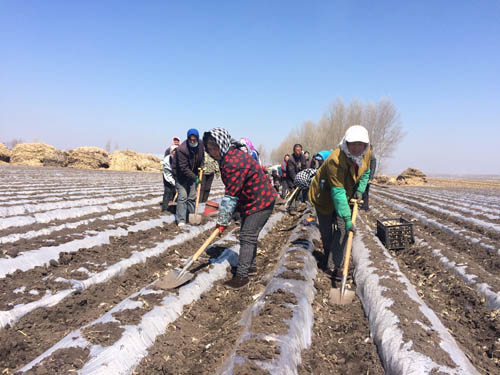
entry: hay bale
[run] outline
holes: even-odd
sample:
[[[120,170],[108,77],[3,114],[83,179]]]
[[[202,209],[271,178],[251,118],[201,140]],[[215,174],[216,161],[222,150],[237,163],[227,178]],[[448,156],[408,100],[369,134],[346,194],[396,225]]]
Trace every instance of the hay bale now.
[[[138,167],[138,156],[137,152],[130,150],[117,150],[112,153],[110,157],[109,168],[110,170],[129,171],[135,171],[139,170]]]
[[[408,168],[402,172],[396,179],[396,183],[399,185],[410,185],[414,186],[423,185],[427,183],[427,178],[425,174],[419,170],[414,168]]]
[[[157,172],[161,172],[162,167],[161,166],[161,162],[160,158],[150,154],[140,153],[138,153],[139,161],[138,159],[138,164],[139,170],[144,171]]]
[[[117,150],[111,155],[110,160],[110,170],[131,171],[148,171],[161,172],[161,165],[160,160],[158,157],[148,154],[140,153],[130,150]]]
[[[46,158],[59,158],[58,154],[62,152],[58,150],[54,147],[43,143],[22,143],[16,145],[12,151],[11,154],[10,162],[14,164],[33,166],[42,166],[43,164],[42,160]]]
[[[109,155],[104,149],[96,147],[79,147],[68,152],[67,166],[72,168],[91,169],[96,169],[109,168]]]
[[[5,162],[9,162],[11,157],[11,150],[10,150],[2,143],[0,143],[0,161]]]
[[[42,161],[43,166],[58,167],[66,167],[68,163],[68,152],[64,151],[59,151],[59,149],[57,153],[43,158]]]

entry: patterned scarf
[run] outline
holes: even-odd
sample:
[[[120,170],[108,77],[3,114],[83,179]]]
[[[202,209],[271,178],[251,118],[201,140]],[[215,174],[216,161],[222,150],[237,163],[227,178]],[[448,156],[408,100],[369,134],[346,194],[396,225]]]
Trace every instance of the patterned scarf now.
[[[219,151],[222,158],[228,151],[230,147],[231,143],[231,137],[226,129],[222,128],[214,128],[207,132],[215,139],[215,141],[219,147]]]

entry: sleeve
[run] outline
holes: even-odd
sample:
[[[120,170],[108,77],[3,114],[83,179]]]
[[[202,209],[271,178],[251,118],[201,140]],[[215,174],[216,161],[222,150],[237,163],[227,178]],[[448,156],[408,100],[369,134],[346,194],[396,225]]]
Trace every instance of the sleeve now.
[[[231,222],[233,214],[236,208],[239,198],[225,194],[223,197],[219,206],[219,213],[216,221],[217,225],[229,226]]]
[[[287,173],[287,177],[292,181],[294,181],[296,176],[296,170],[295,172],[296,165],[294,161],[291,161],[292,156],[287,164],[286,173]]]
[[[334,203],[335,209],[337,213],[344,221],[346,225],[346,230],[349,230],[352,224],[351,217],[351,211],[348,202],[345,189],[342,187],[332,187],[330,193]]]
[[[370,161],[370,173],[369,180],[372,180],[375,174],[377,164],[377,160],[375,156],[372,154]]]
[[[363,175],[359,181],[358,184],[356,191],[362,194],[365,192],[367,184],[369,180],[370,174],[371,169],[368,169]]]

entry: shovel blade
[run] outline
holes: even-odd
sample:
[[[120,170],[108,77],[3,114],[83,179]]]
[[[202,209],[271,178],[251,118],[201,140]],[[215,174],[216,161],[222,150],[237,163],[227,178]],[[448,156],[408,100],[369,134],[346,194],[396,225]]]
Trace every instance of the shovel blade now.
[[[201,224],[202,219],[202,215],[200,214],[189,214],[189,223],[193,225],[197,225]]]
[[[329,298],[329,303],[333,305],[341,305],[350,304],[353,300],[356,292],[348,290],[344,290],[344,294],[342,296],[341,293],[341,289],[337,288],[332,288],[330,289]]]
[[[155,286],[166,290],[173,289],[183,284],[192,279],[194,275],[190,272],[186,272],[180,276],[181,271],[177,270],[171,270],[156,283]]]

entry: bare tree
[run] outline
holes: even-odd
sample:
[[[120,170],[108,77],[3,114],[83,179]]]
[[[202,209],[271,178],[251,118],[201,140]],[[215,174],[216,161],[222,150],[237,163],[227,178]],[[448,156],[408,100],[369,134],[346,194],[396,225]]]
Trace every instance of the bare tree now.
[[[6,146],[11,149],[12,149],[18,144],[25,143],[25,141],[23,139],[19,138],[15,138],[8,142],[6,142]]]
[[[105,149],[108,154],[111,153],[111,148],[112,140],[110,139],[108,139],[107,143],[106,141]]]
[[[358,124],[362,125],[368,130],[371,143],[378,160],[378,171],[383,165],[384,161],[392,155],[400,142],[406,134],[402,129],[399,114],[390,99],[384,98],[377,103],[370,103],[364,104],[359,100],[353,99],[346,108],[342,99],[338,98],[322,116],[318,124],[308,120],[300,127],[291,131],[278,147],[270,153],[273,162],[281,162],[285,154],[292,152],[293,144],[300,143],[313,154],[323,150],[333,149],[337,148],[348,127]]]

